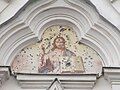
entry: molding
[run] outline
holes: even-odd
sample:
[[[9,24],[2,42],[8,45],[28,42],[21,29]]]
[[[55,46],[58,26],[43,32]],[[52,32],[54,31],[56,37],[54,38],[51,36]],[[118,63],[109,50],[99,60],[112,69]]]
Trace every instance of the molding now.
[[[110,0],[112,4],[113,3],[115,2],[119,0]]]
[[[85,1],[90,1],[95,7],[101,16],[102,16],[111,23],[117,28],[118,28],[119,32],[120,30],[120,25],[119,21],[120,19],[120,15],[118,11],[113,7],[110,0],[98,0],[96,3],[96,0],[87,0]],[[111,0],[113,1],[115,0]],[[112,14],[111,15],[111,13],[112,13]]]
[[[26,46],[34,43],[38,41],[37,37],[36,36],[29,28],[29,27],[24,24],[20,24],[16,25],[14,28],[14,25],[11,29],[10,27],[6,29],[9,29],[9,31],[5,33],[3,37],[1,38],[1,42],[0,46],[3,48],[0,48],[0,50],[2,53],[0,55],[1,64],[4,65],[10,66],[12,62],[11,62],[17,53]],[[3,60],[5,61],[2,61]]]
[[[104,77],[111,85],[112,86],[112,90],[119,90],[120,86],[120,67],[104,67],[103,69]]]
[[[0,3],[0,15],[1,17],[1,13],[8,7],[10,3],[9,4],[9,0],[8,1],[6,0],[1,0]]]
[[[3,0],[8,3],[12,0]]]
[[[0,14],[0,25],[1,25],[7,21],[8,20],[12,18],[13,16],[14,18],[14,14],[15,16],[17,12],[23,8],[25,4],[28,4],[26,3],[30,0],[4,0],[4,2],[7,2],[5,3],[10,4],[5,8],[4,9]]]
[[[64,90],[64,89],[61,84],[60,81],[56,78],[55,78],[51,85],[50,84],[50,88],[49,86],[47,90]]]
[[[0,87],[9,79],[10,75],[9,67],[4,66],[0,66]]]
[[[99,47],[93,50],[95,50],[99,53],[99,54],[104,57],[101,57],[105,60],[103,60],[105,64],[105,66],[119,66],[120,62],[119,59],[120,61],[120,50],[119,52],[120,47],[119,47],[120,45],[118,39],[120,38],[119,33],[120,32],[116,33],[115,31],[117,31],[115,28],[111,27],[108,23],[104,22],[101,20],[99,20],[95,25],[91,27],[91,28],[86,34],[86,35],[85,39],[94,40],[90,42],[92,42],[99,45],[95,45]],[[101,55],[102,53],[105,54],[103,55]],[[97,50],[98,48],[101,50]],[[114,52],[114,53],[111,52],[115,51]],[[94,46],[93,44],[92,46]],[[115,30],[112,30],[113,29]],[[104,56],[105,55],[105,58]]]
[[[11,65],[12,60],[16,54],[18,52],[27,45],[32,44],[32,42],[36,42],[41,39],[42,34],[46,28],[52,25],[60,24],[64,24],[73,27],[78,36],[80,41],[83,43],[88,45],[98,52],[101,57],[103,60],[103,66],[119,66],[120,64],[120,41],[119,43],[120,36],[118,30],[110,24],[101,19],[96,10],[85,2],[85,0],[49,0],[51,1],[38,0],[38,1],[27,6],[26,8],[15,20],[11,21],[7,24],[0,27],[0,39],[1,37],[0,45],[1,47],[0,52],[4,52],[0,55],[0,59],[2,63],[2,65]],[[17,37],[15,36],[18,35]]]
[[[114,8],[119,14],[120,16],[120,0],[115,0],[113,1],[115,2],[111,3]],[[120,25],[119,26],[120,28]]]
[[[78,89],[81,90],[79,89],[86,90],[92,90],[92,89],[94,86],[96,82],[97,76],[98,75],[92,74],[78,74],[76,75],[72,74],[74,75],[69,74],[71,75],[67,74],[69,75],[65,74],[57,75],[53,74],[55,75],[51,74],[44,75],[42,74],[43,75],[39,74],[28,74],[18,73],[20,74],[16,74],[16,78],[19,83],[19,84],[22,88],[31,89],[37,89],[41,90],[45,89],[49,89],[49,87],[55,88],[52,86],[57,86],[53,83],[56,82],[56,78],[58,83],[59,81],[59,83],[58,87],[60,88],[64,88],[59,90],[64,90],[62,89],[66,90],[67,89],[72,90],[76,89],[74,90]]]
[[[114,84],[114,82],[118,83],[116,82],[120,83],[120,67],[103,67],[103,71],[105,79],[106,79],[112,84]]]

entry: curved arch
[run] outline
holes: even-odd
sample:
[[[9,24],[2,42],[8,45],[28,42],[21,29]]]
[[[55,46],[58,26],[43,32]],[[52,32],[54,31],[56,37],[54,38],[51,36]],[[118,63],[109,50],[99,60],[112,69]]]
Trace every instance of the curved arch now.
[[[10,65],[10,63],[6,63],[10,61],[11,62],[13,58],[10,57],[12,57],[17,54],[16,53],[17,51],[21,51],[19,50],[25,47],[24,46],[28,45],[34,42],[37,42],[38,40],[34,33],[28,28],[29,27],[24,26],[20,28],[16,28],[18,29],[14,31],[16,32],[13,31],[12,33],[9,33],[8,37],[6,37],[4,44],[3,42],[0,50],[2,53],[0,55],[0,59],[1,61],[0,62],[4,65]],[[28,41],[30,42],[27,42]]]
[[[13,25],[9,26],[12,28],[2,28],[2,36],[5,36],[6,39],[3,39],[2,43],[2,50],[4,51],[0,58],[4,64],[10,65],[10,63],[12,59],[18,51],[27,45],[31,43],[35,41],[35,42],[39,39],[40,39],[42,34],[46,28],[52,25],[59,24],[63,25],[64,24],[70,26],[72,26],[75,31],[79,37],[79,40],[81,40],[81,42],[85,43],[96,50],[101,56],[104,60],[103,61],[105,65],[105,66],[109,66],[113,64],[116,65],[120,64],[119,61],[119,59],[116,63],[114,59],[118,59],[120,58],[119,55],[120,55],[119,48],[117,45],[120,45],[117,39],[119,39],[119,36],[117,35],[115,30],[113,35],[113,33],[109,33],[112,36],[108,37],[108,29],[106,29],[106,27],[101,27],[102,25],[99,24],[100,18],[93,8],[88,6],[87,7],[85,3],[79,1],[79,6],[75,1],[74,3],[72,2],[68,3],[64,2],[66,6],[55,4],[53,4],[57,2],[52,3],[57,0],[51,0],[52,2],[43,4],[41,5],[39,0],[38,2],[33,4],[27,8],[26,9],[19,17],[18,24],[15,25],[15,26],[18,25],[16,28],[16,33],[18,34],[14,34],[15,32],[11,30],[16,27],[14,27],[14,25]],[[106,42],[108,40],[110,46],[111,46],[113,53],[114,51],[116,55],[115,56],[111,55],[111,52],[106,44]],[[110,27],[112,31],[116,29],[109,26],[108,24],[107,27],[109,27]],[[24,29],[22,33],[19,32],[21,32],[23,28],[21,27],[24,27]],[[100,37],[94,36],[96,35],[100,35]],[[62,0],[65,1],[71,1],[69,0]],[[16,36],[16,35],[20,36],[16,38]],[[97,27],[97,25],[99,26],[102,28]],[[7,34],[6,32],[11,32]],[[19,25],[20,25],[22,26],[19,27]],[[14,40],[11,39],[15,38]],[[5,29],[5,33],[4,31]],[[30,43],[29,42],[30,39]]]
[[[11,65],[13,60],[14,60],[14,58],[20,50],[29,45],[37,42],[38,41],[37,37],[32,37],[34,36],[27,38],[23,40],[19,43],[15,45],[11,51],[9,51],[10,55],[9,53],[8,57],[5,58],[4,65],[10,66]]]
[[[33,16],[28,16],[33,18],[27,18],[25,22],[30,25],[31,30],[33,30],[37,35],[36,29],[37,28],[35,28],[37,24],[40,24],[50,19],[50,18],[54,18],[53,17],[57,19],[59,16],[60,18],[58,19],[62,19],[63,20],[64,18],[68,18],[70,22],[70,18],[73,22],[73,20],[79,24],[80,24],[81,28],[82,26],[82,31],[83,33],[87,32],[90,28],[91,25],[92,27],[93,23],[91,23],[92,21],[88,18],[86,17],[88,16],[84,16],[82,12],[74,11],[76,10],[65,7],[57,7],[53,8],[46,9],[42,12],[38,11],[40,12],[36,12],[38,13],[36,14],[32,17]],[[68,12],[65,12],[66,11]],[[53,13],[50,13],[51,12]]]
[[[50,12],[52,12],[51,14],[55,13],[56,11],[56,13],[61,12],[58,14],[63,14],[61,13],[65,14],[63,13],[68,13],[68,15],[70,10],[71,10],[73,12],[80,13],[75,16],[80,15],[81,15],[88,21],[90,25],[93,25],[99,17],[97,13],[95,11],[91,6],[87,6],[85,2],[81,1],[81,3],[80,1],[78,5],[78,3],[74,3],[76,4],[72,6],[72,4],[66,3],[68,4],[63,5],[65,4],[61,5],[58,5],[53,3],[53,5],[47,4],[46,3],[44,7],[42,7],[43,5],[35,3],[27,8],[23,13],[24,17],[23,19],[27,22],[25,23],[30,23],[32,19],[41,13],[43,13],[47,11],[48,12],[49,12],[49,10],[56,9],[58,10],[55,10],[54,12],[50,11]],[[69,10],[69,11],[66,12],[65,8],[66,9]],[[64,10],[60,11],[62,10],[59,10],[60,9],[64,9]],[[56,1],[54,0],[53,0],[54,2]],[[65,3],[68,1],[64,0],[66,1]],[[40,2],[41,1],[37,2],[40,3]],[[73,13],[72,13],[71,14],[75,14]],[[49,14],[51,13],[49,13],[47,13]],[[42,17],[44,17],[43,15]],[[81,18],[80,16],[79,18]]]
[[[64,25],[71,26],[75,31],[78,36],[79,41],[83,35],[84,35],[82,29],[82,28],[78,23],[73,20],[68,19],[70,18],[62,17],[55,17],[51,18],[43,22],[41,22],[43,23],[39,25],[39,23],[37,27],[36,25],[36,30],[38,34],[38,37],[40,40],[43,33],[46,29],[47,28],[53,25]]]
[[[111,66],[119,66],[120,64],[120,60],[119,62],[120,58],[120,50],[119,52],[120,46],[119,48],[120,45],[118,39],[119,41],[120,36],[117,34],[115,29],[114,28],[114,32],[111,27],[108,27],[105,23],[106,26],[98,24],[99,25],[94,26],[96,27],[94,28],[93,29],[97,36],[97,32],[99,36],[95,37],[97,39],[101,41],[102,41],[104,47],[103,48],[105,47],[108,53],[110,58],[111,58]]]
[[[27,27],[23,25],[25,24],[21,23],[14,26],[10,27],[8,27],[6,31],[4,31],[1,35],[1,40],[0,47],[2,47],[5,42],[13,35],[17,33],[21,30],[22,29],[26,28]],[[21,29],[19,31],[17,28]]]
[[[106,61],[109,60],[109,57],[106,56],[108,56],[104,49],[101,47],[99,43],[98,43],[93,39],[89,37],[85,37],[80,40],[80,41],[85,44],[94,49],[101,57],[103,61],[101,61],[104,67],[105,66],[110,66],[110,62]]]

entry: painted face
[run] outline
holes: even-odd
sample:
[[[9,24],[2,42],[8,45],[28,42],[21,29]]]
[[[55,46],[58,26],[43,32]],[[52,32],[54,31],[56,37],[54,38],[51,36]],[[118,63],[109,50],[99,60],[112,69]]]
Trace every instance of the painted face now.
[[[65,43],[63,39],[59,38],[55,40],[55,42],[56,48],[60,49],[64,49],[65,47]]]

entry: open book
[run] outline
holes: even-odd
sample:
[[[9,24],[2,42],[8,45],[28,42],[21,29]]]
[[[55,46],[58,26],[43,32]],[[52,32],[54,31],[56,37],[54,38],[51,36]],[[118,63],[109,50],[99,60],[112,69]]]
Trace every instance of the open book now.
[[[64,56],[60,57],[61,65],[61,73],[77,73],[84,72],[84,67],[82,58],[79,56],[72,56],[70,57],[66,56],[62,57]]]

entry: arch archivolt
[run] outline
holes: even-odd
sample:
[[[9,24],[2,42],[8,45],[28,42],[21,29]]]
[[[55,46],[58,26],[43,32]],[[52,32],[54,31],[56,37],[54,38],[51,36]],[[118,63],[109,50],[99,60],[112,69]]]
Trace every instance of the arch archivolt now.
[[[81,42],[91,47],[96,51],[98,52],[101,57],[102,57],[103,61],[102,61],[104,65],[102,66],[110,66],[119,65],[120,63],[120,51],[117,51],[120,49],[120,45],[118,41],[120,37],[117,33],[116,30],[117,32],[116,28],[112,27],[111,26],[111,25],[101,19],[100,17],[92,7],[87,5],[86,4],[83,0],[83,2],[79,1],[79,6],[75,1],[69,2],[69,0],[61,0],[64,2],[63,5],[59,5],[57,2],[60,0],[52,0],[55,2],[49,3],[37,4],[41,2],[42,1],[38,1],[34,3],[29,5],[15,20],[11,21],[6,25],[5,25],[0,28],[2,32],[1,31],[0,51],[3,54],[0,54],[0,64],[3,65],[11,65],[11,63],[16,54],[17,53],[23,48],[26,46],[36,42],[41,39],[41,36],[44,31],[47,28],[53,25],[64,25],[71,26],[75,31]],[[18,20],[20,22],[13,24],[13,23]]]

